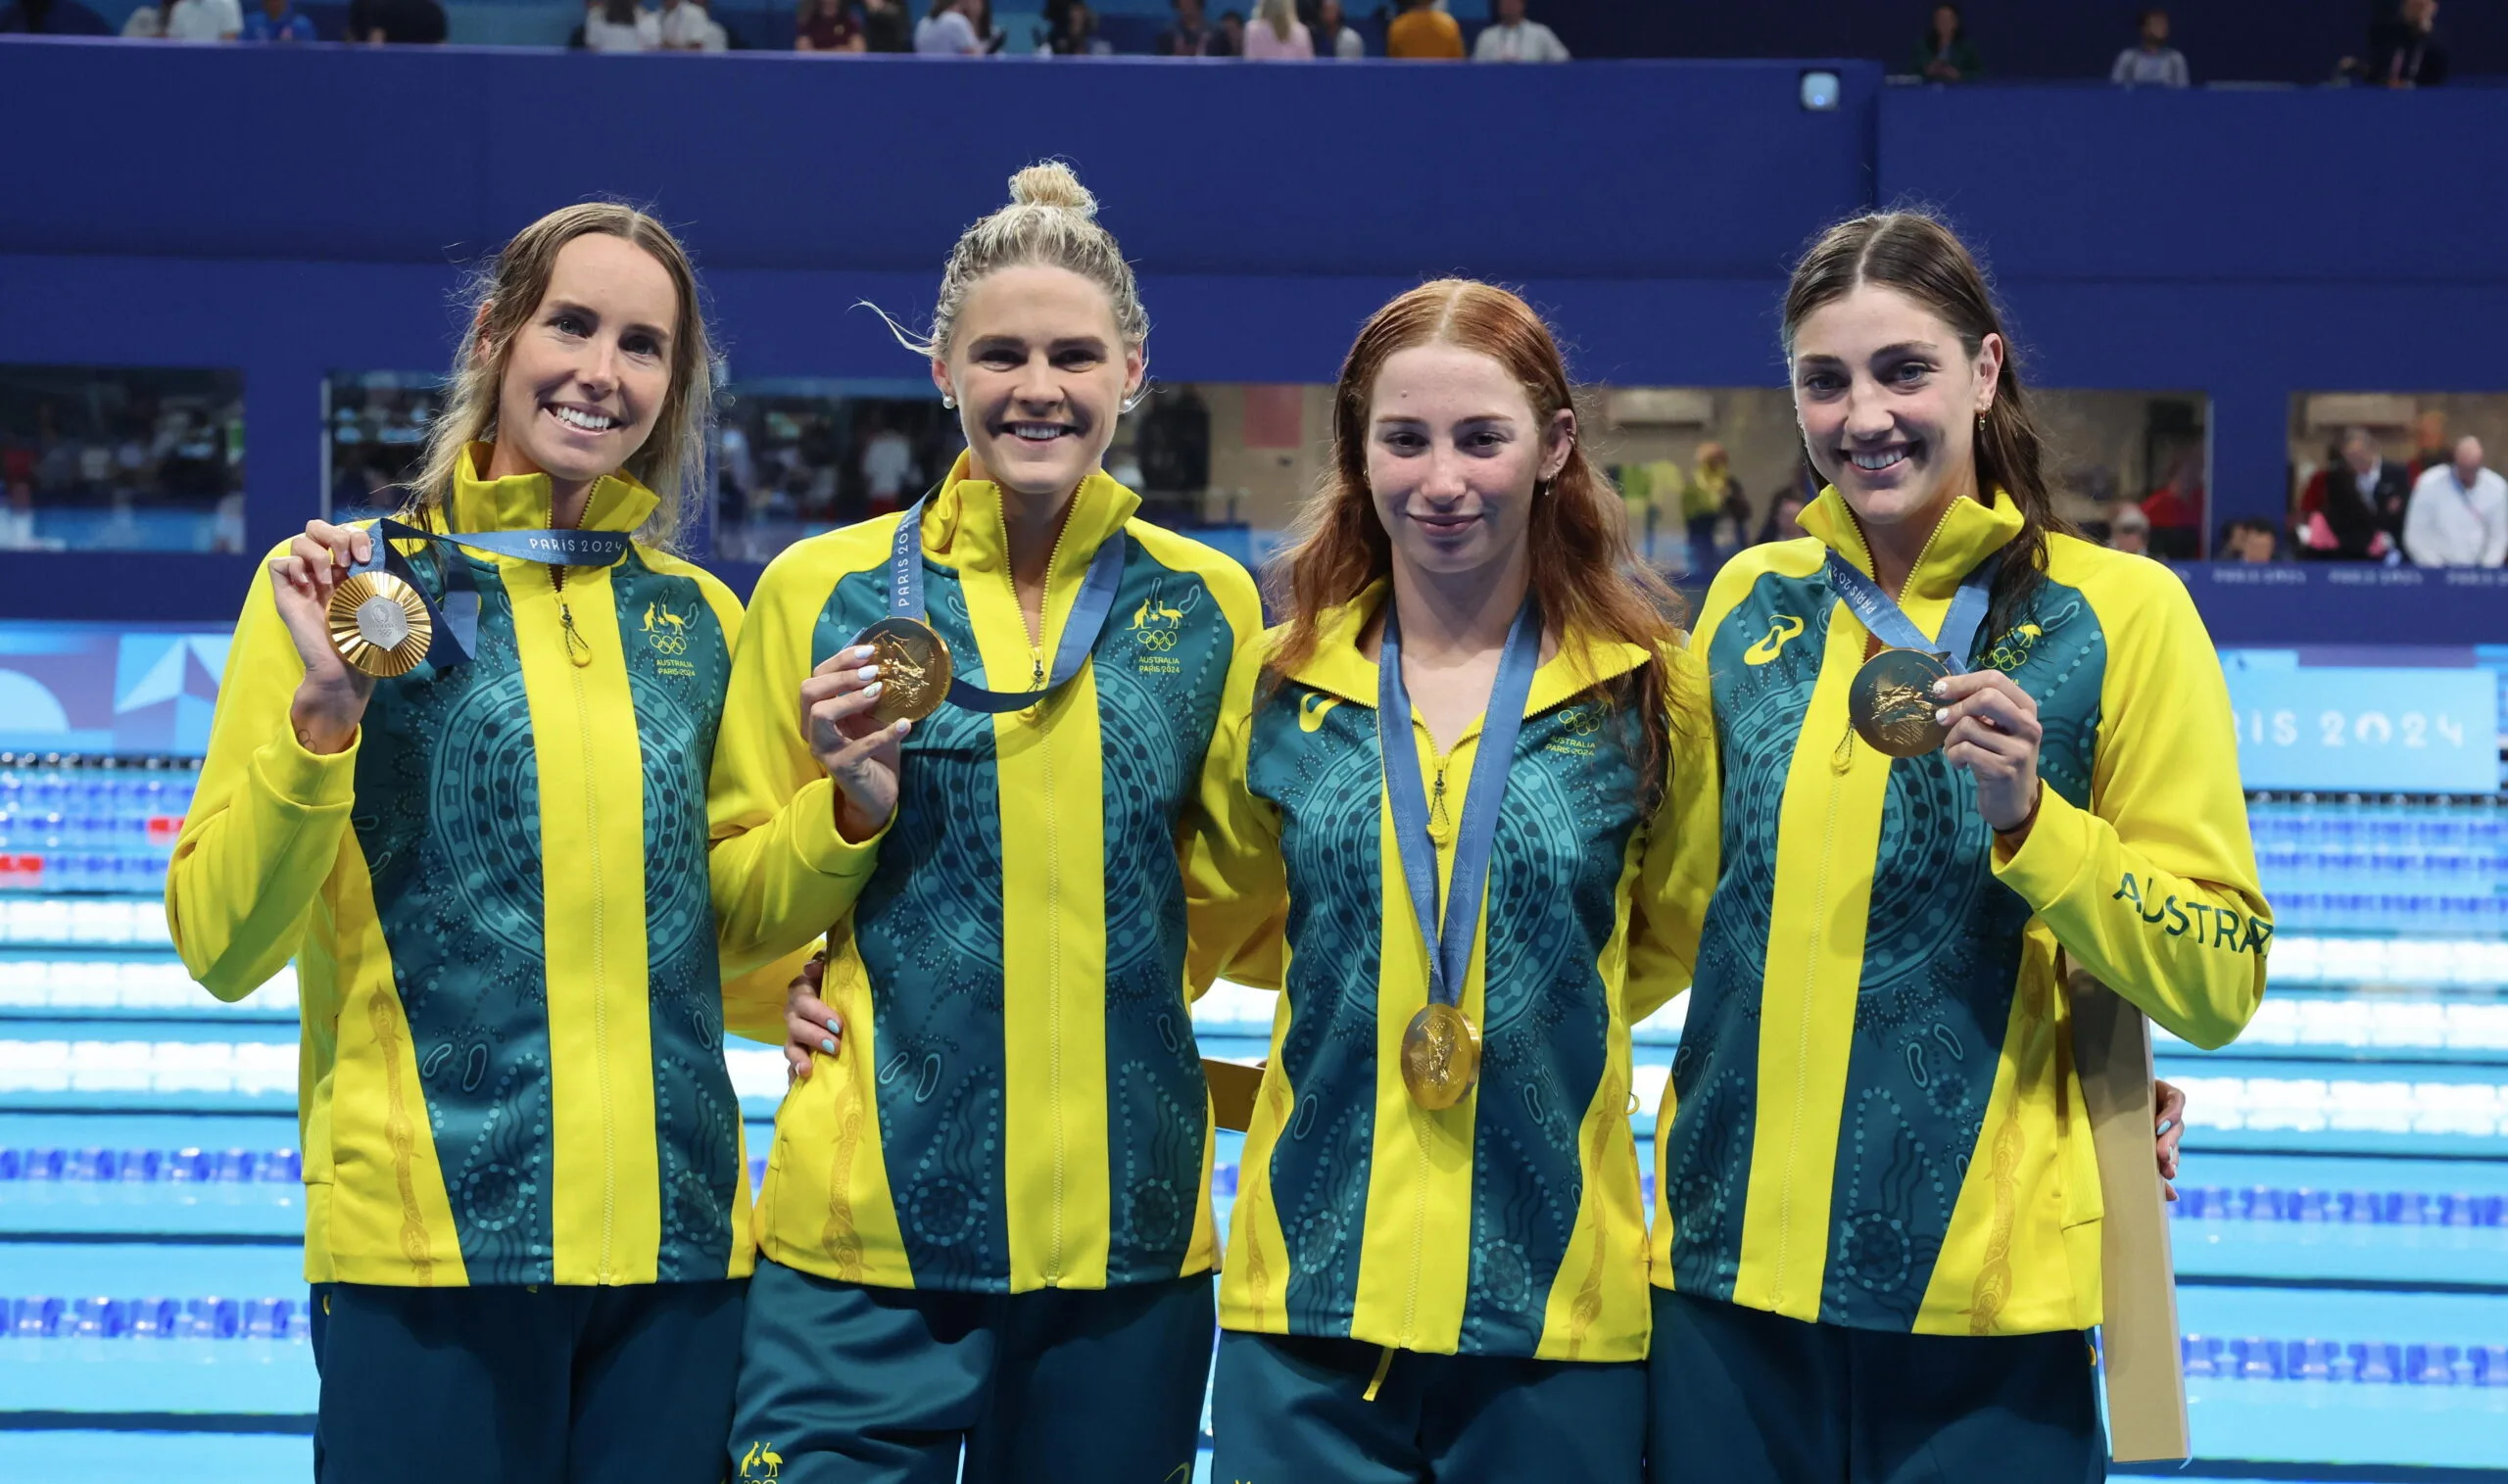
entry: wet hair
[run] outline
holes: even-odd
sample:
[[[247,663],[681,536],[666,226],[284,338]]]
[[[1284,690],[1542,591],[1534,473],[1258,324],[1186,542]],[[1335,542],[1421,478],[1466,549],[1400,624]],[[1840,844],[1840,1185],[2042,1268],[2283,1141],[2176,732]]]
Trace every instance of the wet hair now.
[[[1128,349],[1145,345],[1150,326],[1133,274],[1114,236],[1096,220],[1097,202],[1067,164],[1049,160],[1025,168],[1009,179],[1010,202],[965,229],[947,259],[928,336],[916,336],[890,319],[891,329],[905,347],[933,359],[945,359],[953,339],[957,317],[973,285],[988,274],[1012,266],[1035,265],[1064,268],[1093,282],[1107,295],[1120,337]]]
[[[1996,488],[2007,492],[2022,515],[2022,529],[2001,551],[1992,585],[1989,633],[1999,633],[2016,623],[2043,586],[2050,533],[2079,534],[2053,507],[2047,438],[2035,417],[2021,372],[2020,359],[1977,261],[1946,224],[1921,211],[1902,210],[1858,215],[1829,228],[1797,264],[1783,303],[1783,342],[1790,360],[1797,332],[1810,313],[1866,284],[1893,288],[1944,320],[1973,360],[1989,334],[2002,340],[2003,355],[1997,392],[1973,445],[1978,495],[1987,500]]]
[[[658,496],[659,503],[636,536],[651,546],[671,548],[700,498],[707,434],[711,426],[715,368],[693,263],[679,241],[658,219],[632,206],[597,200],[554,211],[517,233],[470,282],[463,296],[466,322],[439,415],[430,424],[424,453],[404,513],[420,519],[439,513],[450,501],[468,445],[498,438],[497,415],[513,339],[541,309],[560,251],[577,237],[611,235],[640,248],[661,264],[673,283],[678,317],[670,338],[670,384],[646,441],[621,468]]]

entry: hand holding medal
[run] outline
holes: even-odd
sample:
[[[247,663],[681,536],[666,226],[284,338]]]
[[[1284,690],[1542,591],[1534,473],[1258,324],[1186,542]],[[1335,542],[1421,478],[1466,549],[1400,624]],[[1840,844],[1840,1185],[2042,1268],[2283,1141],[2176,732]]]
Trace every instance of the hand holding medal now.
[[[818,666],[800,687],[801,724],[805,743],[836,784],[839,830],[848,838],[861,841],[877,832],[893,813],[897,799],[901,742],[911,726],[938,706],[937,696],[919,709],[898,708],[895,697],[914,686],[910,676],[894,676],[874,636],[880,625],[862,638]],[[945,647],[939,660],[944,691],[947,663]]]
[[[1969,770],[1977,778],[1979,809],[1991,829],[2003,834],[2028,824],[2040,798],[2038,760],[2043,732],[2035,700],[2008,676],[1990,668],[1944,678],[1933,688],[1937,714],[1946,729],[1945,757],[1952,765]]]
[[[373,676],[351,666],[332,640],[332,612],[355,579],[349,572],[369,560],[373,540],[366,532],[314,520],[291,544],[288,552],[269,561],[273,599],[304,663],[306,675],[291,707],[291,725],[301,743],[315,753],[335,753],[345,748],[359,726],[374,683]]]

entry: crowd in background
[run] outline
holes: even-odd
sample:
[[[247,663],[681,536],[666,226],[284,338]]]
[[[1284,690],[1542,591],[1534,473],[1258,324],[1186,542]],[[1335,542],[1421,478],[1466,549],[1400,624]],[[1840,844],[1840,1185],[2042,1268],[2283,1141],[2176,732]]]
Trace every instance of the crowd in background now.
[[[0,550],[125,549],[242,550],[242,406],[234,386],[206,383],[196,386],[145,383],[101,397],[50,396],[50,387],[0,387]]]
[[[1352,16],[1345,0],[1245,0],[1213,13],[1210,0],[1172,0],[1172,15],[1150,49],[1160,56],[1279,61],[1347,60],[1376,54],[1397,59],[1494,62],[1566,62],[1571,54],[1553,29],[1527,14],[1527,0],[1491,0],[1489,20],[1468,30],[1449,11],[1450,0],[1363,0],[1365,17]],[[1107,55],[1114,51],[1087,0],[1042,0],[1041,15],[1019,35],[994,20],[992,0],[798,0],[792,48],[812,53],[900,53],[975,57],[1029,53],[1068,56]],[[2332,66],[2337,81],[2391,88],[2431,87],[2447,81],[2451,57],[2437,25],[2438,0],[2370,0],[2363,45]],[[742,37],[709,11],[706,0],[590,0],[569,44],[593,51],[716,51],[782,41]],[[316,22],[290,0],[144,0],[121,28],[123,36],[201,42],[286,43],[318,40]],[[1919,38],[1905,59],[1904,79],[1956,85],[1988,76],[1987,58],[1955,2],[1931,6]],[[2188,56],[2171,44],[2171,19],[2164,7],[2138,11],[2134,40],[2117,53],[2106,75],[2120,87],[2185,88],[2194,80]],[[447,18],[440,0],[351,0],[340,40],[429,45],[447,40]],[[0,30],[104,35],[113,29],[80,0],[7,0],[0,4]]]

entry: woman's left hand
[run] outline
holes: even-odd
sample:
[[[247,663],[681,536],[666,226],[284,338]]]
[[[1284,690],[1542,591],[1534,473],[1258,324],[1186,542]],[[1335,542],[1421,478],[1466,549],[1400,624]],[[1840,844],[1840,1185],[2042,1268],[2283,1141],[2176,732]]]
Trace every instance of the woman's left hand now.
[[[2157,1167],[2168,1201],[2175,1202],[2179,1197],[2174,1183],[2179,1172],[2179,1146],[2184,1132],[2184,1114],[2187,1100],[2184,1090],[2164,1080],[2155,1078],[2155,1126]]]
[[[1947,677],[1933,687],[1941,708],[1936,715],[1949,732],[1943,754],[1953,765],[1970,770],[1977,780],[1979,808],[1990,828],[2000,833],[2017,830],[2033,818],[2039,799],[2038,754],[2043,734],[2035,700],[2004,673],[1989,668]]]

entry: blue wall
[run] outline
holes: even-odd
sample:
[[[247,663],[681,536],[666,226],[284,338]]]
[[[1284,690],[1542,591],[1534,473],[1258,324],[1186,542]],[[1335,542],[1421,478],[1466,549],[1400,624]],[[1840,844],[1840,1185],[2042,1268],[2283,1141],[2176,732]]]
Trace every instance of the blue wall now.
[[[2084,89],[1884,90],[1872,65],[1845,63],[1846,107],[1809,115],[1795,102],[1800,63],[1696,62],[1515,69],[874,59],[600,57],[497,51],[246,50],[0,41],[0,137],[18,141],[0,210],[0,361],[238,365],[246,372],[254,542],[273,543],[319,507],[318,382],[330,369],[433,369],[449,359],[460,266],[553,205],[600,191],[651,200],[698,251],[736,377],[913,375],[862,300],[921,312],[956,230],[998,203],[1009,171],[1049,152],[1076,160],[1144,276],[1155,372],[1173,380],[1328,381],[1364,314],[1422,275],[1468,271],[1520,284],[1560,324],[1585,380],[1628,384],[1773,384],[1775,305],[1790,259],[1823,222],[1871,203],[1914,196],[1946,207],[1994,262],[2039,384],[2206,392],[2214,401],[2216,518],[2281,509],[2289,395],[2297,390],[2474,391],[2500,388],[2508,318],[2508,199],[2413,179],[2414,168],[2508,139],[2508,92],[2130,95]],[[83,564],[0,554],[0,615],[211,618],[230,612],[247,564],[237,557],[130,558],[109,590]]]

